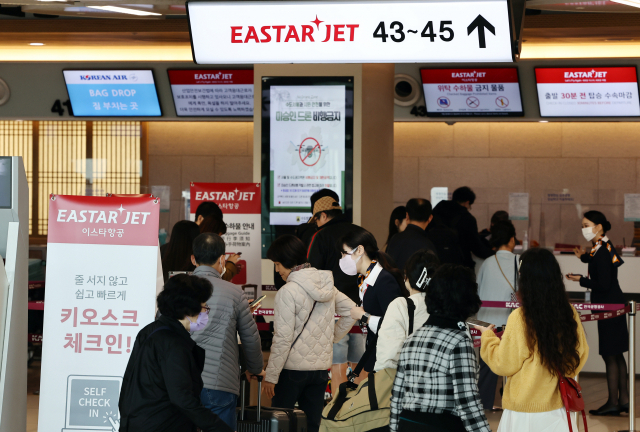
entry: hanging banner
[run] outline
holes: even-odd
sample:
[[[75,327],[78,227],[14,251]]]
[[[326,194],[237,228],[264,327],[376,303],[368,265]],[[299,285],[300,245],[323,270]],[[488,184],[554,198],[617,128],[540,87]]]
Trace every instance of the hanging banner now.
[[[261,191],[259,183],[191,183],[191,219],[195,220],[195,213],[198,207],[202,202],[213,201],[219,206],[223,213],[223,217],[227,227],[227,233],[222,236],[225,242],[227,258],[234,254],[241,254],[240,260],[236,263],[239,273],[230,281],[238,285],[253,284],[261,286],[262,282],[261,277]],[[262,295],[258,291],[258,296]]]
[[[194,62],[200,64],[307,63],[388,63],[513,62],[512,37],[508,0],[420,0],[326,1],[186,1]]]
[[[49,202],[48,244],[40,400],[38,431],[47,432],[119,431],[118,401],[122,380],[133,344],[139,330],[154,320],[158,248],[159,200],[151,197],[126,198],[122,197],[95,197],[52,195]]]

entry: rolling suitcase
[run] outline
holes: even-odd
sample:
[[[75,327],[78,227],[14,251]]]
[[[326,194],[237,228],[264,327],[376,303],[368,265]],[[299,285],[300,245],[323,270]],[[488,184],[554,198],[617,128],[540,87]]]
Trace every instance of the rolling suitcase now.
[[[237,409],[238,420],[237,425],[237,432],[307,432],[307,421],[306,414],[301,410],[297,409],[273,408],[261,407],[262,378],[261,376],[257,378],[259,383],[258,404],[257,408],[252,406],[245,408],[245,395],[247,386],[241,385],[241,407]]]

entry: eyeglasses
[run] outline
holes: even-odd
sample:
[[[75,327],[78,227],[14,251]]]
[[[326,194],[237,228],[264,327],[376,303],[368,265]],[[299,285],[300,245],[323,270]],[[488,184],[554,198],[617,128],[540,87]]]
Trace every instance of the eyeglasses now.
[[[208,313],[210,313],[211,309],[209,306],[203,306],[202,309]]]

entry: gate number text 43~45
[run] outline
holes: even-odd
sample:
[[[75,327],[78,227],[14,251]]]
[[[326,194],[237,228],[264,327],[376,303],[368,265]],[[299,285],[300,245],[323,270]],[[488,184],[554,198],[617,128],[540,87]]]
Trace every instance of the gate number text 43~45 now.
[[[384,21],[381,21],[373,33],[373,37],[381,39],[382,42],[387,42],[387,39],[397,43],[403,42],[409,34],[417,34],[420,32],[416,29],[406,29],[401,21],[394,21],[390,23],[388,32]],[[449,42],[453,40],[455,36],[453,28],[453,21],[449,20],[443,20],[439,22],[439,30],[437,34],[434,30],[434,26],[433,21],[428,21],[420,33],[421,38],[429,38],[430,42],[434,42],[438,39],[444,42]],[[477,31],[479,48],[486,48],[486,40],[485,29],[495,36],[495,27],[486,20],[482,15],[478,15],[467,27],[467,35],[471,35],[474,31]]]

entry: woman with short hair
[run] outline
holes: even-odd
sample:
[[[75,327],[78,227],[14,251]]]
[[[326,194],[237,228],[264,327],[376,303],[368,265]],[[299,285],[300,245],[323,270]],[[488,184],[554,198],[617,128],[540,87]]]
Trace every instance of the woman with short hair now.
[[[234,432],[231,428],[216,415],[202,405],[200,397],[203,386],[201,375],[204,365],[205,351],[192,340],[189,332],[203,328],[208,318],[208,307],[206,302],[211,296],[213,288],[210,282],[199,277],[180,274],[169,279],[158,296],[157,303],[161,315],[159,319],[143,328],[138,334],[124,375],[119,403],[121,432],[195,432],[197,428],[205,432]]]
[[[551,251],[539,248],[527,250],[521,257],[519,272],[519,295],[521,307],[511,313],[501,340],[493,331],[493,325],[488,328],[477,327],[482,333],[481,357],[496,375],[508,377],[503,394],[502,405],[504,409],[497,432],[565,432],[569,430],[569,425],[558,385],[559,376],[575,377],[583,367],[588,357],[589,349],[579,314],[569,302],[559,264]],[[571,419],[573,431],[578,431],[575,421]]]
[[[314,269],[307,262],[307,251],[301,240],[292,235],[284,235],[274,240],[267,253],[267,257],[274,262],[275,268],[286,284],[276,293],[274,311],[274,333],[268,365],[265,371],[263,389],[272,400],[272,406],[293,409],[296,403],[306,413],[309,432],[317,432],[319,428],[328,378],[328,370],[332,366],[333,344],[343,338],[355,322],[349,316],[350,309],[356,305],[349,298],[334,287],[332,272]],[[341,319],[335,320],[335,314],[341,315]]]
[[[478,367],[475,351],[465,323],[469,317],[477,313],[481,303],[478,295],[474,272],[468,268],[460,265],[444,264],[435,272],[426,294],[426,301],[429,317],[423,327],[419,329],[405,342],[399,358],[397,372],[392,392],[390,428],[392,432],[491,432],[480,401],[476,381]]]

